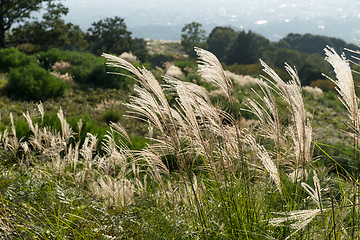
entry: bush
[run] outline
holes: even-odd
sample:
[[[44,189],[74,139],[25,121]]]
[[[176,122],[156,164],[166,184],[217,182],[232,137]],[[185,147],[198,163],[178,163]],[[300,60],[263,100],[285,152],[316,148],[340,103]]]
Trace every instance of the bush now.
[[[74,81],[79,84],[92,87],[115,88],[119,89],[122,88],[128,89],[133,82],[130,78],[120,75],[109,74],[107,73],[115,71],[106,66],[106,58],[98,57],[91,53],[80,52],[70,51],[64,51],[57,49],[51,49],[46,52],[42,52],[37,54],[37,58],[41,66],[47,70],[51,69],[54,64],[62,61],[68,63],[71,67],[60,72],[63,74],[67,71],[72,76]],[[125,70],[116,71],[126,75],[128,73]]]
[[[149,61],[153,68],[157,67],[161,67],[162,68],[165,62],[170,62],[174,61],[175,58],[174,55],[166,54],[162,54],[162,53],[160,54],[153,54],[149,57]]]
[[[0,72],[9,72],[11,68],[15,68],[28,65],[32,63],[36,63],[36,59],[32,56],[28,56],[24,53],[21,52],[17,49],[12,47],[10,48],[4,49],[0,49]]]
[[[18,98],[26,100],[45,100],[49,98],[61,96],[64,94],[67,86],[66,83],[52,75],[49,70],[46,70],[40,67],[36,64],[32,64],[25,66],[21,67],[12,69],[9,76],[9,81],[6,87],[6,90],[9,95]]]
[[[47,70],[51,68],[52,65],[66,57],[66,52],[62,51],[58,49],[50,49],[46,52],[41,52],[37,54],[37,58],[41,66]]]
[[[102,114],[102,120],[108,124],[110,124],[110,122],[119,122],[122,116],[121,112],[120,112],[116,109],[113,107],[112,107],[108,109]]]
[[[94,57],[96,58],[86,60],[80,65],[72,65],[70,72],[75,82],[80,84],[97,87],[109,88],[124,89],[128,89],[132,86],[133,80],[130,78],[122,75],[112,74],[108,74],[108,72],[116,72],[127,75],[128,73],[126,70],[120,69],[113,70],[115,69],[106,66],[106,61],[104,58]]]

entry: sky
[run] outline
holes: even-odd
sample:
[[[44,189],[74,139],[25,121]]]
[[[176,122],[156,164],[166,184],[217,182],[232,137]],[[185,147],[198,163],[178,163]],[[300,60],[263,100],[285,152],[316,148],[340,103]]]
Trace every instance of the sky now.
[[[204,27],[210,30],[216,26],[232,26],[237,29],[245,29],[249,30],[254,29],[264,33],[276,39],[276,30],[267,33],[266,28],[279,28],[279,33],[284,28],[290,28],[286,31],[296,32],[296,28],[300,31],[312,31],[311,28],[314,28],[314,32],[324,32],[324,35],[338,35],[347,29],[352,29],[345,38],[350,39],[354,34],[354,30],[360,29],[360,0],[354,0],[251,0],[170,0],[67,0],[63,0],[62,3],[69,8],[69,14],[63,19],[78,25],[85,31],[90,27],[93,22],[109,17],[119,16],[125,19],[125,23],[133,34],[146,34],[146,28],[150,26],[164,26],[163,31],[177,29],[176,32],[187,23],[194,21],[202,23]],[[342,25],[336,29],[337,23],[349,26],[345,30]],[[305,29],[298,29],[308,25]],[[180,38],[181,33],[180,31],[177,38]],[[297,20],[299,24],[294,24]]]

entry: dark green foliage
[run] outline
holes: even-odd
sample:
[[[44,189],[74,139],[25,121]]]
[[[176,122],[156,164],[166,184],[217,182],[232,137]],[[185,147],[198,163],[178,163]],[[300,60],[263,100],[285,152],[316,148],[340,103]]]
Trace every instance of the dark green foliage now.
[[[195,60],[185,59],[183,60],[178,60],[174,62],[174,65],[180,68],[182,72],[189,73],[189,71],[193,71],[194,72],[196,71],[198,66],[197,67],[197,62]]]
[[[322,74],[330,71],[329,66],[326,62],[323,57],[317,53],[310,54],[294,50],[282,48],[279,48],[273,51],[268,51],[264,54],[263,59],[266,63],[279,69],[283,69],[287,62],[291,67],[295,67],[297,69],[301,82],[303,86],[310,85],[312,81],[315,81],[319,79],[327,79]]]
[[[319,55],[324,56],[324,52],[323,50],[327,45],[334,48],[337,52],[344,51],[344,48],[355,49],[358,47],[353,44],[348,44],[344,41],[340,39],[323,36],[320,35],[304,34],[305,35],[289,33],[286,37],[282,39],[288,43],[293,50],[297,50],[301,52],[310,53],[308,54],[316,53],[321,54]]]
[[[119,122],[122,116],[122,114],[116,109],[112,107],[108,109],[102,114],[102,119],[108,124],[110,124],[110,122]]]
[[[92,23],[93,27],[88,29],[88,34],[86,38],[89,44],[89,50],[96,55],[100,55],[105,52],[105,53],[116,54],[118,55],[124,52],[130,52],[137,48],[135,42],[131,37],[131,32],[128,31],[125,23],[123,18],[117,16],[113,18],[108,18]]]
[[[7,44],[5,36],[7,32],[11,28],[13,24],[30,17],[31,13],[35,11],[39,11],[42,7],[43,2],[45,2],[48,0],[11,0],[13,1],[5,0],[1,0],[0,5],[0,43],[0,48],[4,48]]]
[[[52,48],[45,52],[40,52],[36,54],[36,56],[39,62],[39,65],[46,69],[46,70],[50,69],[52,65],[53,65],[58,61],[65,58],[66,54],[67,53],[56,48]]]
[[[244,31],[240,31],[235,39],[228,46],[225,53],[225,62],[230,65],[235,63],[242,64],[253,64],[257,62],[261,57],[264,51],[270,43],[270,41],[261,35],[248,31],[247,33]]]
[[[12,69],[10,72],[8,85],[6,87],[6,92],[11,96],[22,99],[27,100],[45,100],[49,98],[62,96],[64,94],[67,87],[66,83],[60,79],[52,75],[48,69],[48,71],[40,67],[36,64],[29,64],[29,65],[17,68]]]
[[[324,69],[322,69],[316,68],[308,64],[306,64],[299,69],[299,76],[301,80],[302,86],[306,86],[310,85],[312,81],[315,81],[319,79],[327,79],[322,74],[324,71]]]
[[[207,38],[208,50],[216,56],[220,61],[224,61],[225,59],[225,51],[231,42],[232,43],[237,36],[237,33],[233,28],[229,27],[215,27]]]
[[[185,53],[189,55],[189,57],[196,57],[196,54],[194,50],[194,46],[196,46],[202,48],[207,49],[206,36],[206,31],[202,29],[201,30],[202,24],[195,22],[191,22],[193,23],[187,24],[185,25],[182,30],[181,40],[181,44]]]
[[[165,62],[170,62],[174,60],[174,56],[169,54],[165,54],[159,53],[158,54],[154,54],[150,55],[149,60],[149,62],[152,66],[154,68],[157,66],[162,68]]]
[[[13,29],[11,35],[13,42],[18,45],[28,43],[34,45],[33,51],[46,50],[53,47],[60,48],[67,47],[75,49],[83,49],[86,47],[86,43],[83,37],[83,34],[79,26],[70,23],[66,23],[61,17],[61,15],[66,15],[69,10],[63,5],[61,3],[55,4],[50,0],[47,5],[47,10],[43,16],[43,21],[38,21],[28,22]]]
[[[106,66],[106,59],[98,57],[93,56],[93,57],[81,63],[81,65],[72,65],[70,72],[75,82],[81,84],[91,86],[109,88],[114,88],[118,89],[123,88],[127,89],[133,84],[133,80],[129,77],[121,75],[115,74],[110,74],[107,72],[116,72],[127,75],[129,73],[125,70],[121,69],[116,69]]]
[[[28,65],[31,63],[36,63],[36,58],[35,60],[34,56],[29,56],[24,53],[21,52],[17,49],[12,47],[10,48],[4,49],[0,49],[0,72],[9,72],[11,68],[15,68]]]
[[[113,88],[130,88],[133,82],[131,78],[120,75],[108,74],[108,72],[118,72],[124,74],[128,74],[128,72],[122,69],[117,69],[111,68],[106,66],[106,58],[98,57],[90,53],[70,51],[64,51],[56,49],[51,49],[46,52],[41,52],[37,54],[37,56],[41,66],[48,70],[54,63],[62,60],[70,63],[72,67],[68,70],[70,75],[73,76],[73,80],[77,83],[86,86],[94,87]]]
[[[142,38],[136,38],[134,39],[137,49],[138,50],[133,51],[133,54],[135,54],[139,60],[143,63],[147,62],[149,58],[149,54],[147,50],[147,46],[146,41]]]

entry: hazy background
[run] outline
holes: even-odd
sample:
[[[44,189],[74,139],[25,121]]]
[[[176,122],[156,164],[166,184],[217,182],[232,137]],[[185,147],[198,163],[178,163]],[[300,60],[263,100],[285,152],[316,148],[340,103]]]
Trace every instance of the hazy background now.
[[[231,26],[237,29],[251,30],[261,34],[274,42],[290,33],[309,33],[341,38],[348,42],[353,43],[355,38],[359,39],[360,35],[356,31],[360,26],[360,1],[356,0],[304,0],[300,1],[290,0],[263,0],[259,1],[213,0],[138,0],[66,0],[62,3],[69,8],[70,12],[64,19],[78,25],[85,31],[90,27],[91,23],[107,17],[119,16],[125,18],[125,22],[133,37],[169,40],[180,40],[181,30],[184,25],[193,21],[200,22],[208,34],[216,26]]]

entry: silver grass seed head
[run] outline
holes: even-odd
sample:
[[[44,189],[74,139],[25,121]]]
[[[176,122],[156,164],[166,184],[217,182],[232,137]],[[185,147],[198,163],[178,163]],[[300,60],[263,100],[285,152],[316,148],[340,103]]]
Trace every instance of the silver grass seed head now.
[[[336,80],[330,79],[332,78],[326,77],[336,84],[336,89],[341,97],[340,99],[348,111],[349,117],[352,121],[356,130],[359,131],[359,111],[358,106],[359,100],[356,95],[352,73],[349,63],[344,54],[343,53],[340,57],[333,48],[328,46],[324,50],[326,55],[325,60],[329,62],[333,66],[336,78]]]
[[[229,100],[231,100],[231,93],[233,86],[231,81],[223,69],[221,64],[214,54],[203,49],[196,47],[194,47],[194,49],[197,54],[199,58],[198,63],[198,72],[201,77],[205,80],[209,82],[212,82],[219,86],[224,92]]]

